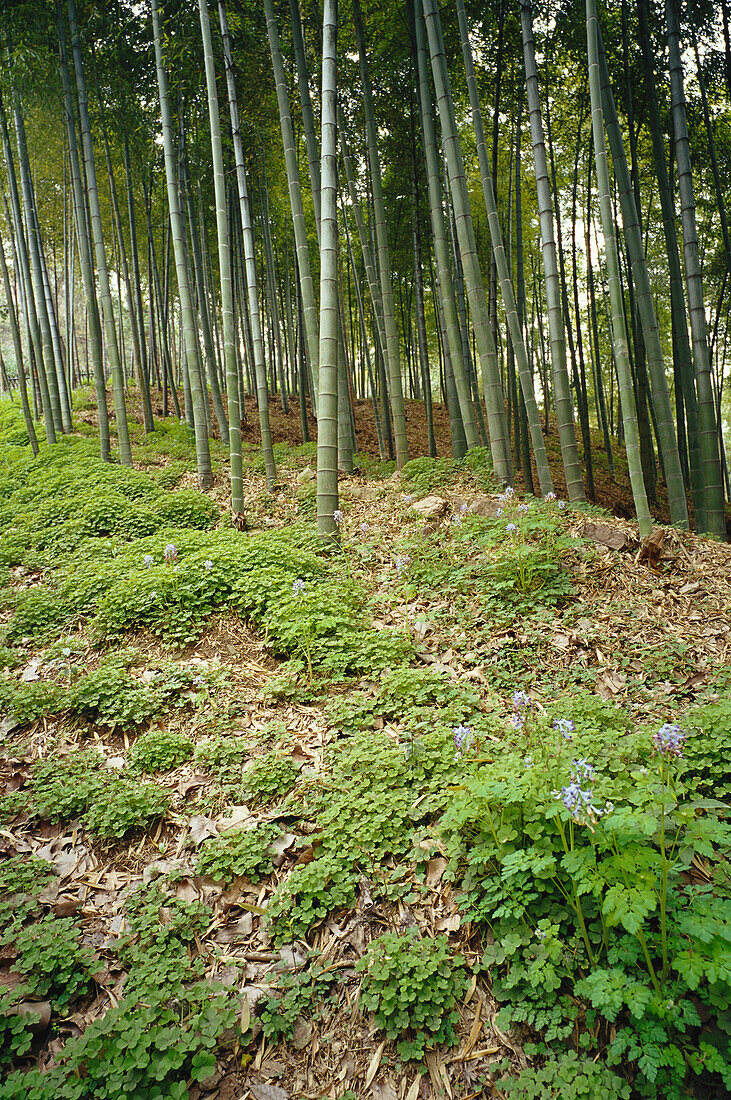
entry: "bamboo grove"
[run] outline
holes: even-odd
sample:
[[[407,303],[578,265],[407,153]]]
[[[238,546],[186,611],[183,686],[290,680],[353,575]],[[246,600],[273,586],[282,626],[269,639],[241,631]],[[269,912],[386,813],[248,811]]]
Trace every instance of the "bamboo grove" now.
[[[158,414],[180,417],[194,437],[200,486],[211,486],[210,438],[229,443],[232,514],[243,515],[241,424],[248,398],[258,420],[268,487],[277,484],[269,406],[300,416],[302,437],[309,440],[308,413],[316,417],[318,528],[326,537],[337,534],[338,474],[351,472],[358,448],[353,405],[369,402],[381,455],[402,467],[410,458],[406,419],[422,401],[430,453],[436,453],[433,409],[446,405],[453,456],[488,446],[495,475],[506,487],[521,470],[527,489],[546,495],[555,489],[545,440],[555,432],[568,498],[594,500],[597,462],[613,473],[617,453],[625,452],[640,533],[649,534],[659,481],[665,483],[671,523],[724,538],[729,477],[722,430],[729,329],[731,254],[727,205],[731,172],[731,54],[729,0],[682,5],[680,0],[489,0],[116,0],[99,6],[78,0],[3,0],[0,27],[0,267],[0,373],[3,389],[20,402],[33,452],[72,431],[74,389],[94,385],[101,457],[131,464],[128,422],[132,400],[150,433]]]

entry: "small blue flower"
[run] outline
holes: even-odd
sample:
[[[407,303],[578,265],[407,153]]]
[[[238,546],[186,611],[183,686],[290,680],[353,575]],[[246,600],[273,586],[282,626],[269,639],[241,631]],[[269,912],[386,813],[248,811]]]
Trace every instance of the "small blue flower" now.
[[[411,558],[407,555],[398,555],[395,560],[395,566],[399,579],[411,563]]]
[[[405,494],[404,493],[403,498],[404,503],[408,505],[412,504],[414,499],[413,495],[409,494]]]
[[[665,723],[652,737],[653,744],[657,752],[664,756],[679,758],[683,755],[682,750],[683,744],[687,736],[677,724]]]
[[[366,536],[370,531],[370,526],[367,522],[360,523],[359,530],[361,535]]]
[[[292,588],[293,595],[297,598],[302,598],[306,590],[307,584],[302,578],[298,578],[293,581]]]
[[[204,561],[203,566],[207,571],[210,571],[213,567],[213,562],[208,559]]]
[[[495,513],[496,517],[502,517],[504,513],[504,512],[503,508],[498,508]]]
[[[512,701],[514,709],[519,711],[523,709],[532,709],[533,703],[531,698],[526,692],[519,690],[514,693]]]
[[[557,503],[557,507],[561,510],[565,510],[567,506],[567,502],[564,500],[559,500]]]
[[[516,524],[512,523],[509,523],[506,528],[506,532],[512,533],[517,532],[518,528]]]
[[[527,514],[529,511],[529,505],[526,503],[520,503],[517,508],[518,513],[523,514]]]
[[[333,511],[333,520],[337,526],[340,526],[344,518],[343,513],[341,510],[338,509]]]
[[[527,769],[533,766],[534,762],[532,755],[525,755],[523,762],[526,769]]]
[[[163,554],[166,563],[171,564],[177,561],[178,553],[176,546],[170,542],[165,548]]]
[[[455,759],[457,759],[470,750],[473,740],[473,732],[470,726],[461,724],[453,729],[455,746],[457,750],[455,754]]]
[[[593,781],[594,777],[594,769],[585,758],[572,761],[571,769],[572,779],[577,782],[581,780],[586,780]]]
[[[146,554],[143,559],[143,563],[146,568],[149,569],[151,568],[154,562],[153,556],[149,554]]]
[[[554,491],[550,491],[545,495],[544,500],[547,502],[551,502],[556,500],[556,495]]]
[[[553,720],[553,728],[560,732],[566,741],[573,741],[572,735],[575,728],[572,720],[563,718],[558,718]]]

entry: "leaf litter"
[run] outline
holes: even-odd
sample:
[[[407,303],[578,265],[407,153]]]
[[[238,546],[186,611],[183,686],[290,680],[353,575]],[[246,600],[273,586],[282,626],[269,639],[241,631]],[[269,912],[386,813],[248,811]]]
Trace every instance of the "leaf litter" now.
[[[350,1093],[373,1100],[425,1100],[429,1097],[472,1098],[494,1092],[491,1066],[508,1056],[517,1067],[528,1064],[518,1040],[495,1025],[497,1007],[484,974],[473,978],[459,1009],[458,1045],[452,1050],[429,1050],[421,1070],[400,1064],[394,1050],[359,1010],[355,964],[381,931],[416,926],[425,934],[444,933],[469,965],[481,961],[479,937],[461,920],[442,854],[426,861],[425,890],[416,901],[374,902],[369,877],[363,874],[354,906],[330,915],[303,940],[273,947],[265,922],[266,904],[294,866],[308,858],[308,841],[318,824],[260,805],[230,802],[195,759],[152,779],[171,793],[171,809],[152,829],[111,844],[94,839],[77,820],[57,825],[36,822],[21,810],[0,831],[0,853],[46,859],[56,875],[38,898],[42,907],[58,916],[75,915],[99,963],[92,990],[52,1031],[49,1002],[24,1000],[18,1011],[36,1015],[34,1056],[39,1066],[51,1064],[65,1042],[119,1002],[127,975],[113,948],[126,927],[124,900],[140,885],[168,877],[174,897],[205,902],[211,921],[194,942],[207,978],[224,983],[238,1001],[241,1028],[252,1028],[253,1043],[244,1051],[220,1049],[215,1074],[190,1089],[191,1100],[310,1100]],[[417,642],[417,662],[456,681],[470,681],[488,702],[494,673],[507,651],[530,645],[536,666],[547,677],[580,666],[600,698],[629,706],[636,718],[662,713],[670,695],[681,705],[697,697],[731,656],[731,548],[706,539],[664,528],[650,546],[640,544],[634,524],[611,517],[596,525],[577,514],[566,518],[578,550],[567,563],[578,594],[566,613],[555,612],[536,635],[516,624],[485,626],[478,615],[455,626],[450,601],[436,593],[403,600],[397,594],[392,547],[421,528],[425,509],[404,506],[400,479],[368,486],[357,478],[342,481],[342,498],[351,530],[367,523],[374,545],[369,559],[358,562],[383,597],[373,620],[377,628],[407,628]],[[176,657],[205,664],[215,658],[227,675],[214,697],[215,709],[233,714],[221,736],[250,738],[254,753],[275,734],[279,749],[310,782],[325,777],[325,752],[336,736],[326,713],[327,698],[313,704],[271,699],[264,690],[279,668],[263,641],[234,615],[214,616],[200,640]],[[31,763],[49,752],[70,752],[90,735],[111,767],[120,767],[132,747],[129,735],[65,720],[40,720],[19,731],[12,721],[0,715],[2,794],[24,791]],[[283,830],[272,846],[273,873],[260,884],[239,878],[227,885],[196,873],[196,853],[206,840],[268,821],[278,821]],[[287,1041],[266,1040],[257,1016],[258,1007],[285,974],[299,973],[314,956],[337,981],[317,1015],[300,1014]],[[462,505],[489,516],[496,499],[483,493],[478,500],[467,484],[429,499],[429,520],[445,530]],[[203,738],[208,715],[180,710],[163,722]],[[171,655],[159,642],[142,633],[129,638],[149,666]],[[648,654],[664,652],[670,640],[679,656],[665,679],[652,678]],[[42,653],[30,653],[17,678],[29,684],[44,676]],[[289,520],[299,482],[295,472],[285,473],[282,523]],[[16,979],[11,955],[0,958],[0,984],[10,989]],[[364,681],[356,687],[374,692],[378,685]],[[87,651],[92,666],[99,655]],[[336,685],[329,698],[343,694]]]

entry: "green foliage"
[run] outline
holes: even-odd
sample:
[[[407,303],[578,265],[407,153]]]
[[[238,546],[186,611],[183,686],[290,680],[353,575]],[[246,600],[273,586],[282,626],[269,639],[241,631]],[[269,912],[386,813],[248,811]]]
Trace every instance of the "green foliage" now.
[[[22,660],[21,656],[17,650],[0,644],[0,670],[11,670],[19,666]]]
[[[731,1081],[727,1011],[731,1004],[731,902],[711,895],[711,887],[689,887],[685,876],[694,858],[712,861],[728,855],[731,837],[718,801],[685,799],[673,751],[651,754],[652,740],[646,735],[644,751],[632,737],[605,743],[595,771],[586,758],[598,739],[569,727],[554,729],[522,698],[516,696],[516,747],[503,746],[497,759],[476,756],[473,773],[455,793],[441,823],[448,845],[453,873],[463,877],[461,903],[468,918],[491,929],[482,964],[491,971],[493,996],[506,1004],[498,1018],[502,1026],[522,1024],[542,1033],[546,1045],[565,1038],[576,1028],[580,1010],[576,998],[585,998],[587,1030],[580,1034],[584,1047],[590,1047],[594,1019],[617,1028],[605,1051],[608,1063],[633,1062],[644,1095],[673,1098],[686,1095],[686,1074],[713,1075]],[[697,1004],[703,1004],[717,1023],[702,1029]]]
[[[215,776],[222,782],[228,781],[233,782],[240,777],[242,762],[250,755],[250,740],[242,736],[222,736],[200,741],[197,745],[195,751],[195,761],[204,767],[206,771]]]
[[[0,888],[11,894],[25,894],[32,895],[41,892],[56,874],[52,865],[45,860],[31,856],[16,856],[4,861],[0,866]]]
[[[356,970],[363,975],[360,998],[364,1008],[374,1012],[377,1025],[384,1029],[388,1037],[397,1040],[398,1055],[404,1060],[421,1059],[426,1049],[442,1043],[452,1044],[456,1041],[454,1026],[460,1018],[455,1005],[467,986],[462,958],[454,956],[446,936],[418,939],[412,930],[405,934],[385,933],[371,943],[365,955],[356,963]]]
[[[556,1058],[547,1060],[542,1066],[525,1068],[515,1077],[501,1077],[499,1081],[501,1091],[507,1097],[516,1100],[629,1100],[631,1089],[629,1083],[616,1075],[601,1062],[577,1055],[575,1051],[571,1050]]]
[[[472,472],[479,490],[486,493],[499,491],[501,487],[494,475],[492,464],[492,458],[489,447],[475,447],[467,451],[461,462]]]
[[[731,799],[731,759],[728,752],[731,741],[731,699],[724,700],[693,709],[685,717],[684,724],[691,733],[684,746],[684,782],[702,795],[727,801]]]
[[[127,773],[103,769],[103,756],[94,750],[73,753],[65,757],[52,755],[34,765],[31,786],[32,794],[31,808],[38,817],[53,821],[66,820],[79,814],[87,828],[105,838],[123,837],[131,829],[144,826],[165,813],[169,802],[169,795],[152,783],[143,783]]]
[[[157,690],[155,686],[138,681],[123,668],[114,663],[105,663],[98,669],[84,677],[69,691],[68,708],[70,712],[102,725],[128,727],[142,724],[161,710],[168,692]]]
[[[114,657],[103,660],[97,669],[83,676],[67,687],[54,681],[45,681],[27,684],[11,680],[0,680],[0,706],[20,723],[26,724],[37,718],[64,712],[100,725],[127,727],[139,726],[171,705],[198,704],[206,698],[208,682],[216,682],[217,673],[179,666],[171,662],[164,664],[145,681],[138,679],[125,668],[125,656],[119,653]]]
[[[56,874],[54,868],[44,860],[30,856],[15,856],[3,862],[0,866],[0,930],[17,929],[38,908],[37,897]]]
[[[83,812],[111,780],[111,776],[102,770],[104,759],[97,750],[74,752],[66,756],[52,754],[34,764],[31,779],[32,810],[41,818],[53,822],[65,820]]]
[[[61,711],[64,695],[59,686],[54,682],[21,683],[9,679],[5,680],[0,679],[0,710],[22,724],[27,724],[38,719]]]
[[[333,975],[327,973],[322,965],[314,961],[304,970],[294,973],[284,973],[279,977],[276,988],[265,1000],[259,1016],[264,1036],[274,1041],[291,1038],[296,1021],[304,1012],[310,1018],[317,1003],[333,980]]]
[[[200,903],[191,904],[169,895],[157,883],[133,893],[127,904],[130,930],[119,945],[120,957],[130,970],[123,998],[100,1019],[93,1021],[80,1037],[67,1040],[49,1071],[12,1072],[0,1087],[0,1100],[122,1100],[132,1095],[138,1100],[186,1100],[192,1083],[206,1079],[216,1067],[215,1047],[226,1031],[235,1037],[236,1006],[219,986],[202,980],[202,961],[192,956],[196,936],[210,920],[210,911]],[[165,922],[160,920],[164,906]]]
[[[6,824],[19,814],[24,812],[28,808],[29,800],[29,796],[27,791],[16,791],[0,797],[0,824]]]
[[[13,995],[9,993],[0,993],[0,1066],[8,1065],[16,1058],[24,1055],[30,1050],[33,1034],[31,1029],[32,1019],[23,1015],[18,1012],[17,997],[21,991],[16,989]],[[0,1083],[0,1098],[3,1094],[3,1087]]]
[[[163,816],[166,812],[170,801],[168,794],[152,783],[140,783],[132,778],[119,777],[117,781],[109,784],[100,791],[87,809],[83,820],[88,829],[102,837],[110,839],[121,838],[133,829],[145,827],[152,821]]]
[[[210,876],[217,881],[222,881],[228,885],[237,877],[242,876],[256,882],[273,870],[270,850],[272,844],[280,834],[280,828],[274,824],[263,823],[248,830],[232,830],[205,841],[198,854],[197,867],[199,873]]]
[[[243,796],[255,803],[267,802],[284,797],[295,786],[298,776],[298,770],[292,759],[281,752],[273,751],[254,759],[251,765],[243,774],[241,787]]]
[[[295,866],[287,878],[275,892],[267,908],[271,936],[276,944],[302,937],[317,923],[322,920],[331,912],[353,903],[358,879],[352,868],[352,861],[343,860],[333,853],[323,853],[309,863]]]
[[[27,990],[41,997],[50,996],[53,1006],[60,1011],[64,1011],[75,997],[86,988],[95,970],[100,968],[93,955],[79,944],[80,931],[71,919],[47,915],[33,924],[19,930],[15,928],[1,940],[6,945],[12,945],[19,954],[14,965],[24,977]]]
[[[444,458],[430,458],[425,456],[414,459],[407,463],[400,472],[400,476],[408,491],[420,497],[427,495],[455,480],[458,472],[458,466],[453,460]]]
[[[397,720],[414,729],[434,727],[434,723],[457,724],[468,719],[480,707],[480,698],[474,688],[462,682],[455,682],[445,673],[423,668],[416,668],[402,665],[386,671],[380,679],[372,695],[350,691],[347,696],[336,700],[328,707],[331,721],[345,731],[371,727],[375,716],[388,720]]]
[[[415,738],[405,736],[399,742],[384,732],[369,728],[333,745],[325,758],[332,771],[324,783],[306,788],[303,793],[307,813],[319,822],[323,848],[342,858],[347,853],[354,859],[372,868],[391,855],[403,856],[411,851],[413,828],[444,804],[445,788],[460,775],[460,766],[454,759],[455,748],[452,731],[436,727]]]
[[[193,741],[186,734],[170,729],[152,729],[139,737],[133,748],[131,754],[131,763],[143,772],[152,773],[159,771],[167,771],[188,760],[193,754]]]

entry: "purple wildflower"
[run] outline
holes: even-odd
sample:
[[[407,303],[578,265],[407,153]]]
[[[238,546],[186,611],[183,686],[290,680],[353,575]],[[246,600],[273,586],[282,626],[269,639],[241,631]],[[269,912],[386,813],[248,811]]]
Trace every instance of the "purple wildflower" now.
[[[143,559],[143,563],[146,568],[149,569],[151,568],[154,562],[153,556],[149,554],[146,554]]]
[[[572,720],[563,718],[558,718],[553,721],[553,728],[560,732],[564,739],[569,742],[573,740],[572,735],[575,728]]]
[[[473,738],[473,730],[468,726],[460,723],[453,731],[455,744],[456,748],[455,759],[460,757],[471,749]]]
[[[343,513],[341,510],[338,509],[333,511],[333,520],[337,526],[340,526],[344,518]]]
[[[399,579],[406,570],[411,563],[411,558],[407,555],[398,555],[395,560],[395,567]]]
[[[652,737],[653,744],[657,752],[664,756],[679,758],[683,756],[682,747],[687,736],[677,724],[665,723]]]
[[[533,703],[531,698],[526,692],[519,690],[514,693],[512,703],[514,709],[519,711],[523,709],[532,709]]]
[[[593,781],[594,777],[594,769],[585,758],[572,760],[571,771],[572,779],[576,782],[583,780]]]
[[[545,495],[544,500],[547,502],[551,502],[556,500],[556,495],[554,491],[550,491]]]
[[[171,564],[177,561],[178,553],[176,546],[170,542],[164,549],[163,555],[166,563]]]
[[[518,529],[516,524],[512,523],[509,523],[506,528],[506,532],[512,533],[517,532]]]
[[[523,514],[527,514],[529,511],[529,505],[526,503],[521,503],[517,509],[518,513]]]
[[[208,571],[210,571],[213,567],[213,562],[210,560],[205,560],[203,564],[203,567]]]
[[[292,584],[292,593],[297,598],[302,598],[306,590],[306,582],[300,578],[296,578]]]
[[[564,500],[558,500],[557,505],[557,507],[561,510],[565,510],[567,506],[567,502]]]

